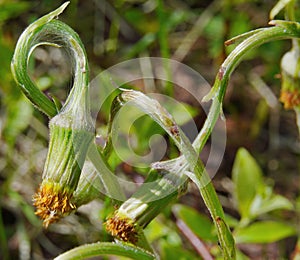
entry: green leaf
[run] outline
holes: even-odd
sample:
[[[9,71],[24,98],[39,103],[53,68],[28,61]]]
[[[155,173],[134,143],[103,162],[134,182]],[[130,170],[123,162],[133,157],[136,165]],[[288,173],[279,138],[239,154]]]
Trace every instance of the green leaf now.
[[[288,237],[296,234],[295,228],[287,224],[282,222],[268,221],[262,221],[253,224],[245,228],[240,229],[235,232],[234,236],[237,243],[271,243]]]
[[[93,257],[104,255],[112,255],[125,256],[131,259],[138,259],[136,260],[145,259],[155,259],[153,254],[140,248],[127,243],[120,242],[116,243],[102,242],[97,242],[99,243],[88,244],[77,247],[70,250],[62,254],[55,258],[55,260],[81,260]]]
[[[282,196],[273,194],[272,188],[264,184],[261,170],[257,164],[254,159],[245,149],[241,148],[238,152],[236,158],[233,168],[234,195],[238,206],[239,211],[242,217],[242,219],[246,220],[245,223],[257,216],[267,213],[271,211],[281,209],[285,209],[289,210],[293,209],[293,205],[289,200]]]
[[[263,30],[263,28],[259,28],[259,29],[248,31],[246,32],[233,37],[228,40],[225,41],[225,45],[228,46],[232,44],[238,44],[240,43],[251,36]]]
[[[183,173],[191,179],[198,187],[203,199],[208,207],[218,232],[219,241],[223,250],[224,259],[235,259],[235,249],[233,237],[229,229],[224,220],[224,214],[223,209],[216,194],[215,190],[204,167],[193,146],[190,142],[187,137],[178,126],[171,115],[155,100],[137,91],[121,89],[123,93],[115,99],[117,109],[120,105],[124,106],[128,102],[135,106],[148,115],[163,128],[172,139],[177,147],[183,155],[185,157],[180,157],[175,160],[173,160],[172,167],[168,166],[168,168],[179,176]],[[162,162],[161,164],[152,164],[153,169],[165,169]],[[213,109],[219,110],[218,102],[212,104]],[[214,120],[209,117],[208,121]],[[192,171],[187,170],[188,166]],[[197,138],[194,142],[198,142]],[[180,161],[180,165],[176,163]]]
[[[293,0],[280,0],[280,2],[279,0],[275,6],[274,6],[270,12],[270,15],[269,16],[271,20],[274,19],[275,16],[290,3]]]
[[[257,216],[274,210],[283,209],[292,210],[293,208],[293,204],[286,198],[280,195],[276,195],[272,194],[270,198],[266,199],[265,199],[260,195],[258,194],[254,199],[251,206],[250,211],[252,216]]]
[[[186,250],[182,247],[176,247],[165,244],[163,248],[162,257],[162,259],[168,259],[187,260],[196,260],[200,258],[193,254],[191,252]]]
[[[213,223],[209,220],[209,218],[202,214],[201,214],[194,209],[190,207],[184,205],[176,204],[178,205],[174,205],[172,210],[175,216],[185,222],[186,225],[200,238],[206,241],[211,241],[216,242],[217,238],[216,234],[213,233],[214,229]]]
[[[262,172],[260,168],[253,157],[249,153],[246,149],[240,148],[237,153],[233,168],[232,176],[234,184],[234,197],[238,207],[238,209],[243,219],[244,218],[250,218],[250,207],[254,198],[258,192],[264,189],[264,184],[262,178]]]

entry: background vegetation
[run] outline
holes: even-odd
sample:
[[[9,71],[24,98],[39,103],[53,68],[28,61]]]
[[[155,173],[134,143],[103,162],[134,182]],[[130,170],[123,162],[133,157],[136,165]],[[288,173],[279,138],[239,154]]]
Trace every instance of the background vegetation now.
[[[16,1],[1,0],[0,5],[0,141],[0,259],[49,259],[77,245],[90,242],[112,240],[103,230],[102,221],[110,210],[109,201],[98,200],[81,208],[75,213],[46,230],[42,229],[41,223],[34,214],[31,198],[40,182],[47,149],[48,137],[47,118],[32,107],[14,83],[10,70],[10,64],[16,41],[21,33],[29,23],[59,6],[63,1],[42,0],[38,1]],[[266,26],[269,20],[269,13],[276,1],[219,0],[211,1],[151,0],[73,1],[60,18],[78,32],[88,52],[92,77],[104,69],[130,58],[148,56],[173,58],[191,67],[203,75],[208,82],[212,83],[221,63],[232,48],[224,48],[224,41],[249,30]],[[257,176],[253,185],[263,185],[264,194],[272,190],[270,197],[281,194],[282,206],[259,213],[253,219],[278,221],[291,224],[296,228],[299,223],[299,145],[294,113],[283,109],[281,104],[271,95],[262,94],[258,89],[269,89],[278,97],[280,92],[280,58],[291,46],[290,41],[279,41],[266,44],[251,53],[232,76],[225,100],[224,108],[227,128],[227,146],[222,165],[213,181],[225,210],[231,217],[233,227],[243,214],[239,205],[242,200],[238,192],[233,192],[239,183],[238,177],[232,177],[233,163],[235,172],[249,173]],[[189,226],[189,222],[212,228],[207,221],[207,212],[195,187],[190,185],[187,194],[171,205],[145,230],[150,241],[165,259],[198,259],[198,253],[184,236],[186,230],[191,228],[212,253],[216,250],[214,230],[204,230],[198,226]],[[42,89],[53,94],[63,100],[69,89],[71,77],[67,60],[53,48],[36,50],[31,75]],[[249,231],[239,243],[240,250],[251,259],[286,259],[294,253],[297,239],[294,228],[290,233],[264,241],[249,239]],[[141,172],[121,162],[116,167],[127,178],[137,179]],[[165,93],[199,110],[196,103],[175,89]],[[99,125],[106,123],[108,114],[104,111],[99,118]],[[195,121],[200,130],[203,120],[201,114],[196,114]],[[268,227],[278,234],[287,226]],[[255,160],[243,149],[236,158],[237,150],[243,146],[251,153]],[[281,13],[277,18],[284,18]],[[180,226],[181,220],[185,227]]]

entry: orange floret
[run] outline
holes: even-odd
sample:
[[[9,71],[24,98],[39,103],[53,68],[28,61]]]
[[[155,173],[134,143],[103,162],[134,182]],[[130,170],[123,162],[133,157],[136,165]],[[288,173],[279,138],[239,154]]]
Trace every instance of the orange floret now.
[[[46,229],[51,223],[57,222],[62,216],[70,214],[76,207],[70,202],[72,195],[68,191],[60,188],[58,183],[43,182],[39,188],[37,192],[33,197],[33,204],[36,208],[35,214],[40,217],[43,221],[43,225]]]
[[[121,240],[126,242],[130,242],[134,244],[137,242],[137,232],[131,220],[127,218],[122,218],[116,215],[114,215],[114,216],[108,219],[105,224],[106,226],[106,230],[113,236]]]

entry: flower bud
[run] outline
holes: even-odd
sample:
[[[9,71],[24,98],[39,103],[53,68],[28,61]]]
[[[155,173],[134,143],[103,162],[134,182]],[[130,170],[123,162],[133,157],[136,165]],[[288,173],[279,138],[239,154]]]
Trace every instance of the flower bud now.
[[[152,170],[149,175],[146,181],[131,198],[130,198],[123,203],[106,222],[106,230],[113,236],[118,239],[126,242],[130,242],[138,246],[141,240],[143,240],[141,230],[147,226],[162,210],[165,207],[173,200],[185,193],[187,186],[187,179],[185,175],[178,176],[172,173]]]
[[[77,207],[71,202],[73,194],[78,184],[81,172],[88,148],[93,138],[92,127],[87,123],[79,122],[77,118],[72,118],[71,113],[62,112],[55,116],[50,122],[50,137],[49,148],[43,174],[43,180],[37,192],[33,197],[34,205],[36,208],[36,214],[43,219],[43,223],[45,227],[52,223],[57,221],[62,217],[70,213]]]
[[[82,169],[88,149],[94,135],[93,125],[90,113],[89,104],[88,86],[89,82],[87,57],[84,47],[77,33],[66,24],[56,19],[59,14],[63,11],[70,2],[66,2],[58,8],[29,25],[24,31],[18,40],[11,65],[13,75],[18,85],[31,102],[39,109],[51,118],[49,125],[50,131],[50,135],[49,148],[43,174],[43,180],[37,192],[33,197],[34,205],[36,208],[36,214],[43,219],[45,227],[58,220],[63,216],[68,214],[75,209],[75,204],[71,202],[73,193],[77,187]],[[63,107],[58,106],[56,101],[53,102],[46,97],[31,79],[28,73],[28,61],[34,49],[41,45],[49,45],[55,47],[66,48],[72,58],[73,72],[74,76],[72,89]]]

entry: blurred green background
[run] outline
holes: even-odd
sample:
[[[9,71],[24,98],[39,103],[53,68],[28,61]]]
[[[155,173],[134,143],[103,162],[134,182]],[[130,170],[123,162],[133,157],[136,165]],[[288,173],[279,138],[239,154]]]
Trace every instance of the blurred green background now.
[[[34,20],[58,7],[63,1],[40,0],[35,1],[0,0],[0,201],[0,259],[50,259],[62,252],[73,247],[84,243],[109,240],[108,235],[103,231],[102,222],[109,210],[109,201],[95,201],[81,208],[75,213],[46,230],[42,229],[41,223],[34,214],[31,198],[41,180],[41,175],[47,151],[48,133],[48,119],[33,107],[20,91],[14,82],[10,70],[10,64],[16,42],[23,30]],[[217,0],[213,1],[181,0],[137,0],[93,1],[74,0],[59,18],[72,27],[80,36],[86,48],[90,64],[91,78],[103,70],[122,61],[137,57],[153,56],[176,59],[197,71],[212,85],[219,66],[233,47],[224,47],[224,41],[234,36],[252,29],[267,26],[269,19],[269,12],[277,1]],[[290,41],[279,41],[266,44],[251,52],[241,64],[231,78],[224,105],[227,130],[227,146],[223,162],[217,175],[213,180],[226,212],[235,217],[239,216],[230,199],[231,170],[237,149],[242,146],[247,148],[256,159],[262,168],[267,182],[274,186],[274,190],[294,202],[299,194],[299,154],[300,150],[294,112],[284,111],[281,104],[276,101],[270,106],[273,96],[261,94],[257,89],[263,87],[272,91],[278,98],[280,91],[280,58],[291,46]],[[68,60],[62,56],[53,48],[37,50],[31,63],[32,68],[30,74],[41,89],[64,100],[70,88],[71,75]],[[171,255],[181,256],[185,259],[197,259],[197,252],[184,239],[176,227],[170,206],[147,230],[150,239],[166,259],[174,259]],[[247,245],[241,249],[252,259],[262,254],[275,260],[278,255],[288,257],[293,252],[296,241],[293,237],[279,243]],[[191,185],[188,193],[179,201],[207,215],[207,212],[195,187]],[[298,219],[295,212],[281,212],[278,217],[286,221]],[[107,123],[108,113],[104,111],[99,118],[99,125]],[[176,99],[181,100],[180,94],[175,91],[166,90],[165,94],[170,94]],[[122,163],[118,166],[126,173],[130,173],[133,169]],[[201,109],[191,100],[187,99],[183,101],[196,109]],[[203,118],[196,114],[195,121],[200,129]],[[283,18],[283,14],[279,14],[278,19]]]

